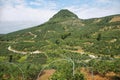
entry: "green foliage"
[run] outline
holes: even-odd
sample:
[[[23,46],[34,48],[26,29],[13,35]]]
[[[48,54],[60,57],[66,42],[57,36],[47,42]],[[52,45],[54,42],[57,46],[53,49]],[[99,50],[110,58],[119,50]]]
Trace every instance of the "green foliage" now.
[[[75,73],[75,74],[72,79],[69,80],[86,80],[84,76],[84,75],[79,72]]]
[[[61,40],[62,38],[63,40],[72,34],[70,33],[65,33],[61,36]]]
[[[97,40],[100,41],[101,39],[101,34],[99,33],[97,37]]]
[[[54,64],[56,65],[57,70],[52,76],[50,79],[51,80],[85,80],[84,75],[79,72],[74,73],[76,74],[72,73],[76,71],[74,70],[73,72],[72,67],[73,67],[71,63],[69,62],[67,63],[62,61],[62,65],[61,62],[59,63]]]
[[[8,34],[0,35],[0,72],[0,78],[5,79],[5,78],[9,80],[18,80],[22,76],[21,72],[18,68],[18,67],[22,69],[24,71],[25,79],[28,80],[34,80],[36,79],[39,72],[43,67],[43,66],[47,64],[49,69],[54,68],[56,71],[51,78],[53,80],[85,80],[84,75],[79,72],[76,71],[76,69],[78,69],[81,67],[87,67],[87,66],[93,69],[93,72],[104,76],[106,73],[111,72],[118,74],[120,73],[119,65],[120,61],[119,57],[120,47],[120,30],[119,32],[120,26],[120,22],[118,21],[114,22],[110,22],[112,18],[116,16],[120,16],[120,15],[106,16],[108,17],[90,19],[84,20],[80,19],[73,13],[67,10],[62,10],[56,14],[47,22],[41,25],[36,26],[31,28],[18,31],[14,32]],[[73,77],[72,63],[68,61],[63,61],[48,65],[49,63],[61,59],[68,59],[68,58],[72,59],[74,61],[75,65],[75,72],[74,76]],[[9,45],[13,50],[26,52],[29,54],[22,55],[8,50]],[[94,56],[95,55],[99,57],[93,60],[90,56],[91,52]],[[41,53],[39,54],[31,54],[29,53],[34,51],[41,51]],[[118,79],[118,77],[116,78],[114,79]],[[85,54],[80,54],[83,53]]]
[[[12,62],[13,56],[11,54],[9,57],[9,62]]]
[[[103,76],[105,76],[105,74],[109,72],[113,72],[119,74],[120,72],[120,70],[118,66],[120,66],[120,64],[117,63],[120,61],[119,59],[117,59],[113,61],[102,60],[104,59],[100,60],[101,61],[97,60],[91,60],[89,63],[89,67],[92,67],[92,69],[94,73],[95,74],[99,74]],[[107,65],[106,66],[106,64],[107,64]]]
[[[17,61],[20,62],[24,62],[27,58],[29,56],[26,55],[24,56],[23,56]]]
[[[50,19],[50,21],[58,21],[62,20],[71,19],[78,18],[77,15],[76,15],[68,10],[64,9],[65,10],[61,10]]]

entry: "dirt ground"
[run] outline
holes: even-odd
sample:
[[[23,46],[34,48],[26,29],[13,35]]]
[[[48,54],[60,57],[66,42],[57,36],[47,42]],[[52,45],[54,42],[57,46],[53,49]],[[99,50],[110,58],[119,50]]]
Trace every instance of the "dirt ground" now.
[[[118,16],[116,16],[112,18],[110,22],[113,22],[120,21],[120,17]]]
[[[54,69],[49,69],[51,70],[44,70],[42,75],[40,76],[38,80],[48,80],[50,77],[55,71]]]
[[[84,68],[81,68],[80,71],[83,75],[84,73],[84,75],[87,80],[113,80],[112,77],[116,75],[115,73],[111,72],[108,73],[104,76],[100,76],[102,75],[94,74],[92,77],[92,73]],[[44,70],[42,74],[39,78],[39,79],[36,80],[49,80],[50,76],[54,74],[53,73],[56,71],[54,69],[50,69],[48,70]],[[120,76],[120,75],[119,74],[119,76]],[[118,80],[118,79],[117,78],[117,80]]]
[[[116,75],[116,74],[112,72],[108,73],[103,77],[103,76],[97,74],[92,76],[92,74],[84,68],[83,67],[80,71],[82,72],[80,73],[83,73],[86,79],[89,80],[113,80],[112,77]]]

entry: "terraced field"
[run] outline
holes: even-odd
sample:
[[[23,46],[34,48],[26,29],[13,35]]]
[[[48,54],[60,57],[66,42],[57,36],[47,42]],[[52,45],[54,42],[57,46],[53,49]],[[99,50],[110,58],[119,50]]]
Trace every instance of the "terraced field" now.
[[[80,19],[73,13],[67,10],[62,10],[56,14],[47,22],[41,25],[26,29],[18,31],[3,35],[0,36],[0,76],[1,80],[99,80],[119,80],[120,78],[120,67],[119,69],[120,63],[120,53],[119,55],[120,49],[120,20],[120,15],[115,15],[99,18],[89,19],[83,20],[85,19]]]

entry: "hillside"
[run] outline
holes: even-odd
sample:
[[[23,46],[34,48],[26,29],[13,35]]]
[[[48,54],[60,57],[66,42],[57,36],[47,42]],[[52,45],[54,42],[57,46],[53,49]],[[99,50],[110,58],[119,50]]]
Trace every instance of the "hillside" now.
[[[119,78],[120,78],[120,69],[118,69],[119,64],[117,64],[120,60],[120,53],[119,55],[120,49],[120,14],[116,15],[108,16],[100,18],[86,19],[79,19],[77,15],[68,10],[61,10],[56,14],[47,22],[41,25],[26,29],[14,32],[0,36],[0,62],[3,63],[7,63],[7,65],[3,64],[0,65],[0,70],[2,70],[2,72],[0,72],[0,76],[4,79],[14,79],[21,80],[23,79],[23,75],[16,75],[21,73],[21,70],[25,71],[24,74],[24,78],[27,80],[34,80],[38,79],[39,80],[40,75],[42,75],[44,71],[42,71],[45,66],[45,70],[47,70],[54,69],[55,73],[51,77],[52,80],[55,80],[59,78],[62,80],[66,79],[69,80],[80,80],[78,79],[84,80],[84,75],[79,70],[85,66],[93,68],[93,72],[104,76],[109,72],[114,72],[116,76],[108,77],[108,80],[115,80]],[[10,71],[16,71],[11,75],[10,76]],[[20,66],[21,66],[17,73],[16,69]],[[74,65],[73,64],[76,66],[72,69],[70,68]],[[15,65],[12,65],[11,62],[15,64]],[[73,69],[74,69],[73,73],[71,73]],[[15,66],[17,63],[18,67],[16,66]],[[92,69],[89,69],[89,73],[90,71]],[[112,78],[116,77],[115,79]],[[76,76],[71,76],[74,75]]]

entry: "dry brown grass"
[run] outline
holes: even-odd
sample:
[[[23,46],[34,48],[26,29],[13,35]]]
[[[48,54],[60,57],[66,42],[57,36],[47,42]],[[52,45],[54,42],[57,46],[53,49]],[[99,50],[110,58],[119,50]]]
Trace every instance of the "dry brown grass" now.
[[[83,73],[86,79],[89,80],[112,80],[112,77],[117,76],[119,75],[117,75],[113,72],[111,72],[107,73],[105,76],[102,76],[98,74],[94,74],[93,78],[92,75],[90,72],[91,71],[86,70],[85,68],[81,68],[80,72],[81,70],[81,73]]]
[[[103,19],[95,19],[94,23],[97,23],[101,21]]]
[[[114,17],[109,21],[111,22],[115,22],[120,21],[120,16],[116,16]]]
[[[49,69],[51,70],[44,70],[42,74],[39,78],[38,80],[49,80],[50,76],[54,74],[53,73],[56,71],[53,69]]]

